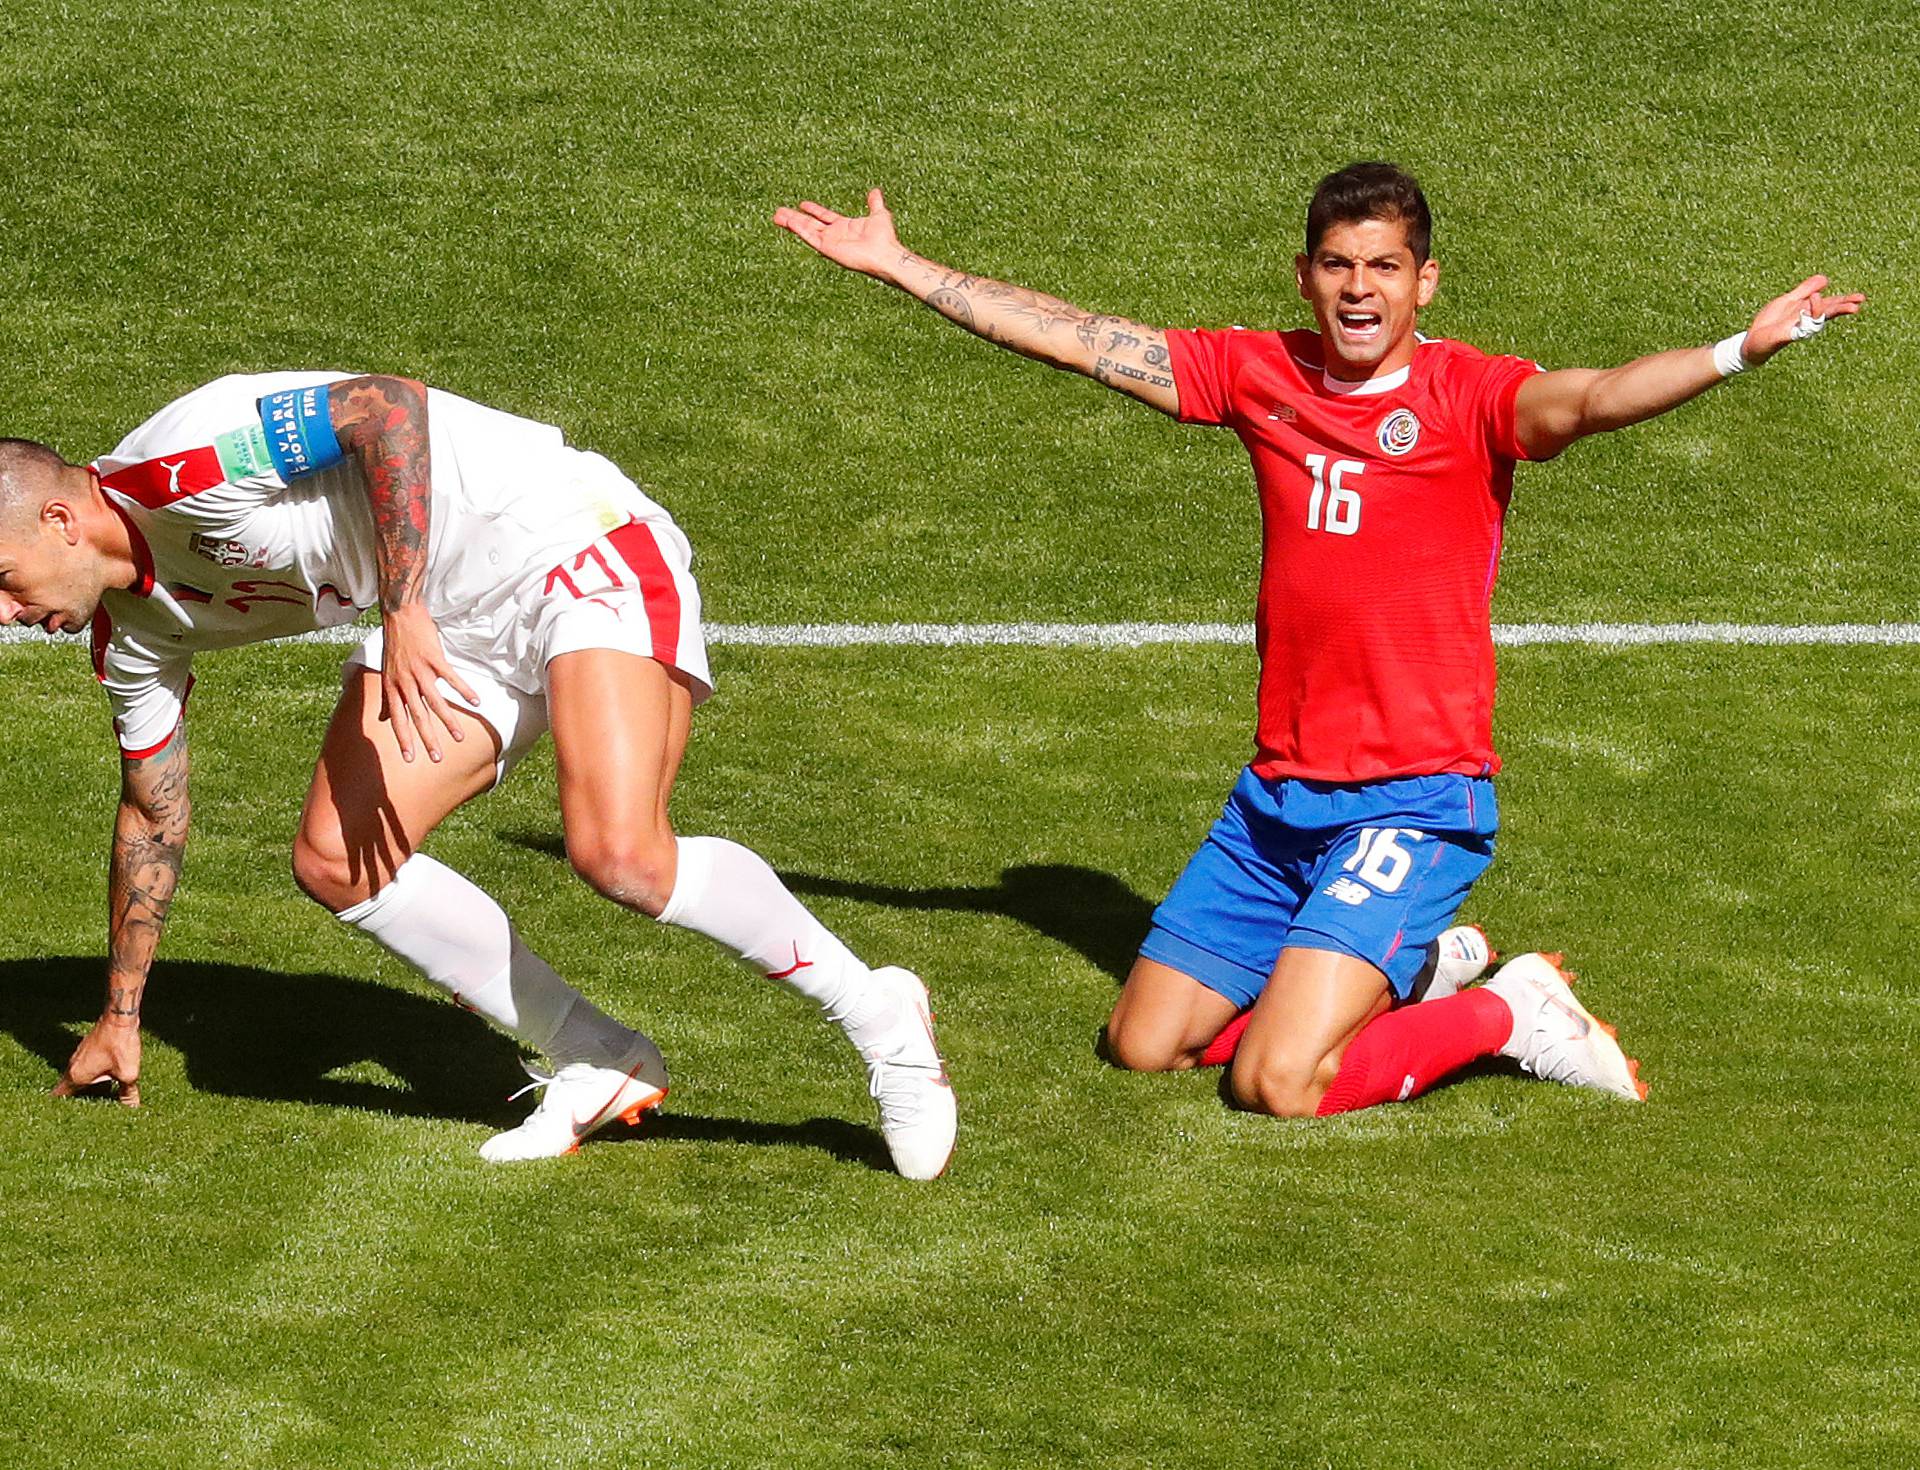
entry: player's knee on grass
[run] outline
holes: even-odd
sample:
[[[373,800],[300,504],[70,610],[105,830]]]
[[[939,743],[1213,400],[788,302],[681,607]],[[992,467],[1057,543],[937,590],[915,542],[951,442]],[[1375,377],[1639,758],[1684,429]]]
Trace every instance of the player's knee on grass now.
[[[1246,1110],[1280,1118],[1315,1117],[1319,1102],[1337,1069],[1327,1058],[1316,1066],[1282,1053],[1249,1052],[1244,1048],[1233,1060],[1228,1079],[1229,1089],[1236,1104]]]
[[[604,896],[657,918],[667,905],[673,891],[677,867],[677,847],[671,831],[656,831],[649,828],[617,828],[597,827],[587,832],[569,831],[567,837],[568,858],[575,872]]]
[[[1180,1037],[1160,1027],[1142,1021],[1125,1005],[1124,1000],[1116,1006],[1106,1025],[1102,1050],[1108,1061],[1122,1069],[1146,1072],[1170,1071],[1194,1065],[1195,1058],[1182,1052],[1179,1046]]]

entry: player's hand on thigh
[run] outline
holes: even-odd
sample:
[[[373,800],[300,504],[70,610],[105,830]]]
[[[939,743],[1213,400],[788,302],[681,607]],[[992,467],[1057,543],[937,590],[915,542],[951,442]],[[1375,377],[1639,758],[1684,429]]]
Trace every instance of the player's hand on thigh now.
[[[52,1092],[57,1097],[76,1097],[101,1089],[109,1090],[122,1106],[140,1107],[139,1077],[141,1062],[141,1033],[137,1022],[102,1017],[79,1043]]]
[[[416,736],[432,761],[442,760],[441,734],[463,741],[464,734],[438,684],[443,680],[470,702],[478,703],[476,694],[448,660],[433,618],[417,603],[388,612],[383,619],[384,647],[381,672],[382,701],[381,718],[391,723],[404,760],[414,760]]]

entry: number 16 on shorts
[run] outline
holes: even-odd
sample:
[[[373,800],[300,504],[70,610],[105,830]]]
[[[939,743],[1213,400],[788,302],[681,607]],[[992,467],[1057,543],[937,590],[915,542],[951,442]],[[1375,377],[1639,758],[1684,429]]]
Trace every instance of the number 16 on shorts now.
[[[1413,857],[1401,843],[1416,844],[1427,840],[1427,834],[1419,830],[1384,827],[1361,827],[1354,851],[1342,865],[1342,872],[1352,873],[1381,893],[1395,893],[1413,868]]]

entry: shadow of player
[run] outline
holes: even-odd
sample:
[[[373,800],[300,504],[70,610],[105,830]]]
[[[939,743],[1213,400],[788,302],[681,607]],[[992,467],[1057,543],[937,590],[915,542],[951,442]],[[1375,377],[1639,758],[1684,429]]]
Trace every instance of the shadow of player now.
[[[911,887],[840,879],[794,872],[781,875],[796,894],[848,898],[895,908],[1001,915],[1074,950],[1117,982],[1124,981],[1149,926],[1154,905],[1113,875],[1074,864],[1023,864],[1006,867],[995,885]]]
[[[523,1119],[529,1103],[507,1099],[526,1080],[517,1046],[474,1015],[443,1001],[337,975],[286,973],[223,963],[163,962],[157,965],[143,1020],[146,1035],[180,1052],[188,1081],[196,1091],[266,1101],[283,1101],[506,1128]],[[0,1029],[47,1063],[49,1089],[101,1002],[105,961],[97,956],[0,959]],[[891,1169],[876,1131],[830,1117],[787,1125],[673,1112],[651,1115],[637,1130],[611,1129],[594,1140],[656,1139],[815,1148],[847,1162]]]
[[[1022,864],[1005,867],[998,883],[989,885],[941,885],[918,887],[836,878],[790,870],[780,875],[795,895],[843,898],[899,909],[999,915],[1010,918],[1076,951],[1117,982],[1123,982],[1147,932],[1155,905],[1109,873],[1068,864]],[[564,840],[544,833],[501,832],[502,838],[530,850],[565,860]]]

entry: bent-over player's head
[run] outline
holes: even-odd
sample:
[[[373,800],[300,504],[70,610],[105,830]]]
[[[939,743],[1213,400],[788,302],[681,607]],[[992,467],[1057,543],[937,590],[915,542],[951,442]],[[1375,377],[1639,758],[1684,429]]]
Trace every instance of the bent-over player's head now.
[[[54,632],[76,632],[91,620],[111,570],[88,534],[89,521],[98,514],[97,495],[86,467],[69,464],[51,448],[31,440],[0,438],[0,623],[38,624]]]
[[[1394,371],[1412,360],[1417,312],[1431,301],[1438,278],[1438,264],[1431,257],[1431,212],[1416,179],[1394,164],[1361,161],[1329,175],[1320,182],[1307,209],[1306,249],[1295,261],[1300,294],[1313,306],[1327,357],[1327,370],[1338,378],[1360,379]]]

